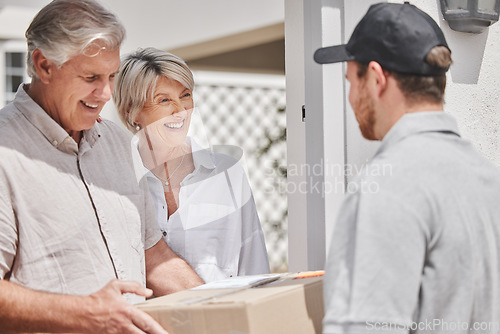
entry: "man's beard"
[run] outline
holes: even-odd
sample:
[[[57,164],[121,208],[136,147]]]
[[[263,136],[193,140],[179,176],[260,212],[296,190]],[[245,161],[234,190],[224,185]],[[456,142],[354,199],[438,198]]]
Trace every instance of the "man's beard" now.
[[[372,104],[372,101],[364,88],[360,86],[360,94],[355,106],[352,107],[355,111],[355,115],[359,125],[360,130],[364,138],[370,140],[377,140],[375,133],[375,111]]]

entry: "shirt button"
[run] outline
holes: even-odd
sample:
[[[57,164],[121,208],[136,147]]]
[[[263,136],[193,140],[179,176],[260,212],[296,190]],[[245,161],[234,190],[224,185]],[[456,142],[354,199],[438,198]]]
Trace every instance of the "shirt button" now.
[[[167,232],[165,231],[163,231],[163,236],[167,236]]]
[[[55,147],[56,146],[58,145],[58,141],[57,140],[53,140],[52,143]]]

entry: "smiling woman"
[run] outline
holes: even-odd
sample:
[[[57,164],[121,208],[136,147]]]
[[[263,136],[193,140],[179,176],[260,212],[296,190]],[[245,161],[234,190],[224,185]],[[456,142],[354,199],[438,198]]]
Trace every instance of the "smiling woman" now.
[[[125,57],[117,77],[113,98],[122,121],[136,135],[137,145],[143,164],[147,169],[146,178],[157,209],[157,221],[169,246],[190,264],[205,282],[222,279],[232,276],[269,273],[269,266],[263,234],[250,187],[243,168],[235,158],[226,154],[219,154],[200,147],[196,140],[188,135],[194,108],[192,92],[194,85],[192,73],[183,60],[165,51],[149,48],[135,52]]]
[[[158,133],[164,141],[163,144],[171,147],[175,147],[183,144],[188,132],[193,106],[193,99],[191,90],[175,80],[163,76],[158,79],[154,92],[152,101],[146,102],[144,108],[136,117],[135,122],[139,126],[149,125],[150,129],[154,125],[159,129]],[[165,127],[169,131],[162,131]]]

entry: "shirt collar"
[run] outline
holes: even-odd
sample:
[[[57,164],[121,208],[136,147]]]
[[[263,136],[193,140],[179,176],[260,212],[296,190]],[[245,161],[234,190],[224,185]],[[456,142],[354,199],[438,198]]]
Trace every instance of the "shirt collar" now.
[[[191,143],[191,147],[193,154],[193,159],[195,170],[199,170],[200,165],[209,170],[212,170],[216,168],[213,155],[209,149],[205,149],[200,146],[194,139],[188,138]]]
[[[187,137],[185,142],[190,143],[192,152],[193,161],[195,169],[192,175],[196,174],[200,172],[200,167],[204,167],[206,169],[210,171],[216,169],[216,167],[213,156],[212,152],[210,150],[202,148],[193,138]],[[157,179],[157,177],[148,169],[141,163],[143,169],[143,173],[148,177]],[[137,136],[133,136],[132,144],[138,151],[138,146],[139,142]]]
[[[403,115],[389,131],[383,139],[381,145],[376,153],[382,152],[387,147],[407,137],[418,133],[431,132],[436,132],[451,133],[460,136],[457,124],[453,117],[443,111],[426,111],[422,112],[416,112]]]
[[[38,129],[53,146],[62,151],[68,153],[78,153],[78,145],[68,133],[48,115],[46,111],[39,106],[27,93],[25,89],[28,89],[29,84],[21,84],[18,89],[13,103],[27,119],[31,123]],[[89,148],[93,147],[100,135],[98,130],[95,126],[90,129],[83,131],[82,144],[86,142],[89,144]],[[85,143],[82,147],[86,147]]]
[[[87,130],[84,130],[83,133],[82,139],[82,144],[84,143],[88,143],[89,147],[90,148],[91,148],[95,145],[99,138],[101,138],[101,131],[100,131],[103,125],[98,122],[95,122],[93,127]],[[83,153],[83,147],[81,144],[80,149],[81,153]]]

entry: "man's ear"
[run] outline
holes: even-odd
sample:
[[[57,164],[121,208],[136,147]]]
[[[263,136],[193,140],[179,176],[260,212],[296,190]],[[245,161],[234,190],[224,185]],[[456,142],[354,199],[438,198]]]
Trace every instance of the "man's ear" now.
[[[56,66],[53,62],[46,58],[43,54],[39,49],[35,49],[32,55],[32,59],[38,78],[44,83],[49,83],[52,75]]]
[[[368,71],[374,80],[373,82],[375,86],[375,91],[378,96],[379,96],[386,90],[387,86],[388,83],[386,74],[380,64],[374,61],[371,61],[368,65]]]

